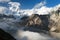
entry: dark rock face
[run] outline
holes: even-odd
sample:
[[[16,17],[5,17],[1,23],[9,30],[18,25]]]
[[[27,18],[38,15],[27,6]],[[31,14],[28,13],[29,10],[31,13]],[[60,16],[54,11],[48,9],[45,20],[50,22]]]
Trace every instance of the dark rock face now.
[[[47,27],[48,29],[48,24],[49,24],[47,15],[42,15],[34,14],[29,17],[27,25],[31,27],[36,28],[42,30],[48,30]]]
[[[49,22],[48,17],[49,19],[49,15],[44,15],[32,14],[32,15],[27,18],[26,17],[23,21],[22,19],[22,24],[20,21],[21,25],[24,24],[25,24],[26,28],[23,30],[35,31],[35,32],[39,32],[43,30],[48,31],[49,30],[48,26]]]
[[[17,40],[13,37],[8,33],[1,29],[0,30],[0,40]]]

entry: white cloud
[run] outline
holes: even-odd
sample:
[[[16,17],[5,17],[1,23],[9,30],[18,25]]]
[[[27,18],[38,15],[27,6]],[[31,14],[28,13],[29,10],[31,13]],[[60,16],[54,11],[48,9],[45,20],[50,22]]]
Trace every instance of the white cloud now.
[[[36,13],[36,14],[43,15],[49,14],[49,13],[51,10],[52,9],[45,6],[42,7],[38,9],[35,9]]]
[[[18,10],[20,7],[19,8],[20,4],[21,3],[15,2],[11,2],[7,3],[11,5],[10,6],[9,9],[13,11],[14,13],[14,11],[18,11]]]
[[[45,0],[35,5],[33,9],[34,9],[34,13],[41,15],[45,15],[50,13],[48,12],[50,12],[52,8],[47,7],[45,6],[46,2]]]
[[[47,4],[46,3],[44,0],[43,2],[39,2],[41,3],[35,5],[32,9],[28,9],[22,10],[20,8],[21,4],[17,2],[11,2],[7,3],[11,5],[10,6],[9,8],[12,12],[16,12],[15,16],[16,15],[18,15],[16,14],[21,15],[18,13],[21,13],[23,15],[30,15],[35,14],[35,13],[40,15],[43,14],[48,14],[48,13],[50,10],[51,9],[43,5]]]
[[[50,13],[48,12],[51,12],[53,10],[57,10],[60,6],[60,4],[57,5],[53,7],[48,8],[50,7],[45,6],[46,2],[47,1],[42,1],[44,2],[41,2],[37,4],[31,9],[22,9],[24,10],[20,9],[21,4],[18,2],[9,2],[8,4],[10,5],[8,11],[9,9],[14,16],[13,12],[17,13],[15,15],[19,16],[20,14],[23,15],[30,15],[34,14],[45,15]],[[4,7],[0,7],[0,13],[4,13],[2,12],[4,11],[8,8]]]
[[[18,30],[17,34],[16,34],[18,38],[16,39],[20,39],[25,40],[25,39],[30,40],[53,40],[55,39],[45,34],[38,33],[36,32],[26,31]],[[23,37],[28,37],[26,38]]]
[[[6,11],[7,8],[2,6],[0,6],[0,14],[1,14],[5,13],[3,12]]]
[[[20,13],[23,15],[27,15],[29,16],[33,14],[45,15],[50,13],[48,12],[50,12],[52,8],[49,8],[45,6],[42,7],[38,9],[34,9],[33,7],[33,9],[21,10],[20,9]]]
[[[46,2],[44,1],[41,2],[35,5],[32,9],[22,10],[23,12],[22,13],[26,15],[30,15],[35,14],[44,15],[49,13],[51,9],[52,8],[49,8],[45,6]]]
[[[32,9],[24,10],[23,14],[28,15],[36,14],[43,15],[49,14],[49,12],[50,12],[52,8],[47,8],[49,7],[43,6],[47,3],[44,1],[40,3],[35,5]],[[22,11],[23,11],[23,10],[22,9]]]
[[[8,2],[12,0],[10,0],[0,0],[0,2]]]
[[[34,6],[34,8],[39,8],[45,5],[46,3],[47,2],[43,1],[39,3]]]
[[[55,6],[51,9],[55,11],[59,9],[57,8],[60,8],[60,4],[59,4]]]
[[[29,16],[36,13],[36,14],[40,14],[38,15],[45,13],[43,12],[47,13],[44,11],[48,11],[48,8],[46,7],[42,7],[44,6],[46,2],[44,1],[36,5],[31,9],[20,10],[17,12],[19,12],[23,15],[28,15]],[[39,8],[39,9],[38,10],[38,8]]]
[[[45,15],[50,13],[52,10],[53,8],[54,10],[59,7],[60,7],[60,4],[56,6],[52,7],[48,8],[50,7],[45,6],[46,2],[44,1],[40,3],[35,5],[32,9],[22,9],[24,10],[20,9],[21,4],[17,2],[9,2],[8,4],[10,5],[9,10],[12,10],[10,11],[15,12],[16,17],[17,16],[24,15],[28,15],[29,16],[33,14]],[[13,12],[12,14],[14,15]]]
[[[23,14],[29,15],[36,14],[43,15],[50,14],[54,9],[54,11],[58,10],[59,7],[60,9],[60,4],[57,5],[53,7],[48,7],[41,4],[39,7],[38,3],[35,7],[34,5],[34,8],[26,10],[24,10]],[[39,4],[40,4],[40,3],[39,2]],[[44,3],[43,2],[43,4],[44,4]],[[22,11],[23,11],[23,10],[22,9]]]
[[[33,14],[33,9],[29,9],[25,10],[21,10],[23,14],[24,15],[28,15],[29,16]]]
[[[60,8],[60,4],[57,5],[53,7],[42,6],[39,8],[40,7],[34,8],[34,12],[36,12],[36,14],[43,15],[45,15],[51,13],[53,11],[55,11],[59,9]]]

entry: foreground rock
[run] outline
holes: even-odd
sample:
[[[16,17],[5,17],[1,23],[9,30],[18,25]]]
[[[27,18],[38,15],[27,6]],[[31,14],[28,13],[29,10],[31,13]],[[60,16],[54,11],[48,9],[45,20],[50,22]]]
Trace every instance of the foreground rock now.
[[[17,40],[13,37],[8,33],[1,29],[0,30],[0,40]]]

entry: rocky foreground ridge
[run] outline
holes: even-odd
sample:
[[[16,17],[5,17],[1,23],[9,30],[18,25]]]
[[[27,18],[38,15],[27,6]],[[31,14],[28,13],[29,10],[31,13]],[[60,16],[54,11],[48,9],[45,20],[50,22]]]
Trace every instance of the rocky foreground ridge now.
[[[0,40],[17,40],[15,38],[8,33],[1,29],[0,30]]]

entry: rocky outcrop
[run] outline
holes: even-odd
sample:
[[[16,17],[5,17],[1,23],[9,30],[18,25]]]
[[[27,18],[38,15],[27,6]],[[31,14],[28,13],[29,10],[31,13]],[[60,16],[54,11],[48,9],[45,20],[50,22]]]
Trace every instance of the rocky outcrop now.
[[[50,17],[50,21],[49,28],[50,26],[50,31],[60,32],[60,7],[58,10],[54,11]]]
[[[27,27],[23,30],[27,30],[37,32],[43,32],[41,31],[46,32],[48,31],[49,32],[51,36],[58,38],[60,38],[59,34],[60,36],[60,7],[59,9],[51,12],[51,15],[44,15],[32,14],[32,15],[28,17],[24,17],[20,23],[19,24],[23,26],[25,26]],[[56,35],[55,36],[55,34],[56,34]]]
[[[49,22],[49,15],[44,15],[32,14],[32,15],[28,17],[23,17],[25,18],[20,20],[22,20],[19,24],[26,27],[24,30],[27,30],[39,32],[43,30],[48,31],[49,30],[48,26]]]
[[[30,16],[28,20],[27,26],[31,27],[35,27],[41,30],[41,29],[46,30],[44,29],[48,30],[45,28],[47,28],[49,23],[48,20],[48,15],[42,15],[34,14]],[[47,22],[46,23],[46,21],[47,21]]]
[[[1,29],[0,30],[0,40],[17,40],[15,38],[8,33]]]
[[[50,13],[53,15],[50,15],[49,26],[48,26],[50,29],[50,35],[53,37],[57,38],[57,40],[59,39],[60,40],[60,8],[58,8],[58,9]]]

